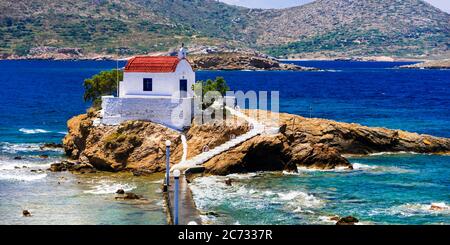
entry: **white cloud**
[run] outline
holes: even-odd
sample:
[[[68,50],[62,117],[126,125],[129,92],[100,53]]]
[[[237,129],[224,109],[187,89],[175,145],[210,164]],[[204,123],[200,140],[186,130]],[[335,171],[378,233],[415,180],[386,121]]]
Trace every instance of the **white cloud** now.
[[[284,8],[288,7],[297,6],[314,1],[312,0],[219,0],[230,4],[248,7],[253,8]],[[424,0],[430,3],[435,6],[449,13],[450,13],[450,0]]]

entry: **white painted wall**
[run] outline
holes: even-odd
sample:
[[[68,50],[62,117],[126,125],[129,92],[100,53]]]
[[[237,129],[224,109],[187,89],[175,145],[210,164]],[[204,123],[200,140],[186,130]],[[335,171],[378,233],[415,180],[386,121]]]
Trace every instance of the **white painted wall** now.
[[[126,98],[119,98],[111,96],[102,96],[102,123],[108,125],[117,125],[125,121],[132,120],[139,120],[155,122],[172,128],[179,129],[190,126],[193,116],[193,97],[176,99],[169,97],[156,97]]]
[[[193,95],[192,85],[195,83],[195,74],[190,64],[183,58],[178,64],[174,73],[150,73],[128,72],[124,72],[124,80],[120,82],[120,87],[119,92],[121,97],[133,96],[138,95],[171,96],[175,93],[180,92],[179,84],[180,79],[188,79],[188,97],[192,97]],[[153,91],[143,91],[143,78],[152,78]]]

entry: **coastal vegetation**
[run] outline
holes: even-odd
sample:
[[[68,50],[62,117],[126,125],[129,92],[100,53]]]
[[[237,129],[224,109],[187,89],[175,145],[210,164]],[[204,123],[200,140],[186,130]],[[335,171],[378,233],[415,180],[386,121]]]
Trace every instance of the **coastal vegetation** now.
[[[117,93],[117,85],[118,81],[123,81],[123,71],[114,69],[109,71],[103,71],[95,75],[88,79],[84,80],[83,87],[84,85],[85,90],[83,98],[87,102],[92,102],[92,106],[95,108],[101,108],[101,96],[108,95],[113,95]]]
[[[0,0],[0,40],[0,58],[35,57],[45,58],[49,48],[79,48],[82,52],[77,58],[90,57],[89,54],[131,55],[166,50],[176,47],[182,42],[188,43],[190,47],[199,46],[222,46],[230,49],[241,48],[263,51],[278,57],[289,57],[305,53],[333,56],[342,55],[382,55],[407,57],[414,56],[436,56],[445,54],[448,50],[449,29],[450,15],[420,0],[397,1],[393,0],[381,1],[339,1],[318,0],[302,6],[278,10],[249,9],[230,5],[211,0],[197,0],[193,1],[175,0],[168,1],[152,0],[129,0],[125,1],[109,0],[96,1],[78,0],[73,1],[65,0],[55,2],[47,0],[16,1]]]
[[[208,98],[208,92],[218,92],[223,96],[225,96],[226,92],[230,90],[230,88],[223,77],[216,77],[216,79],[215,80],[209,79],[205,81],[198,81],[193,85],[193,89],[196,96],[201,96],[202,98],[202,109],[205,109],[210,106],[215,102],[214,98]]]
[[[209,79],[205,81],[197,81],[193,86],[193,90],[201,92],[203,96],[207,93],[211,91],[216,91],[220,93],[223,97],[226,93],[226,92],[230,90],[230,88],[223,77],[216,77],[216,79],[215,80]]]

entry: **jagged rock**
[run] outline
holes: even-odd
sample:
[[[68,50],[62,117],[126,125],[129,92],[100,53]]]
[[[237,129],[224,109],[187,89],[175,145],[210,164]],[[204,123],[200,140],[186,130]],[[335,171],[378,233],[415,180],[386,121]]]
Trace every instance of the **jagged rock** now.
[[[339,220],[336,224],[337,225],[354,225],[354,224],[359,222],[360,221],[356,218],[352,216],[348,216],[340,219]]]
[[[65,161],[61,161],[63,162],[55,163],[51,164],[49,170],[53,172],[57,172],[66,171],[72,168],[74,164],[73,162]]]
[[[450,139],[442,138],[396,130],[367,127],[356,124],[335,122],[330,120],[303,117],[282,113],[278,114],[272,113],[279,119],[277,123],[273,122],[271,117],[265,118],[256,116],[260,122],[280,129],[278,134],[259,135],[216,156],[204,163],[204,170],[208,174],[226,175],[232,173],[240,173],[258,171],[297,171],[297,166],[304,166],[309,168],[328,169],[339,167],[351,169],[351,164],[342,154],[356,154],[360,155],[379,152],[398,152],[402,151],[424,153],[450,153]],[[87,115],[82,115],[72,118],[68,123],[69,132],[64,139],[64,148],[68,156],[84,164],[89,164],[99,170],[116,171],[131,171],[136,176],[165,171],[165,140],[172,140],[170,165],[180,162],[183,149],[180,136],[178,132],[150,122],[136,121],[125,122],[117,126],[92,126],[92,120],[99,115],[95,111]],[[239,136],[250,130],[248,123],[242,120],[228,121],[235,118],[230,118],[225,122],[216,120],[205,124],[198,124],[195,120],[191,127],[185,133],[188,145],[188,159],[200,154],[205,145],[212,149],[228,141],[231,135]],[[59,169],[58,165],[52,168]]]
[[[72,158],[80,160],[83,163],[88,163],[94,166],[96,169],[110,171],[133,170],[137,170],[149,173],[160,172],[165,170],[165,141],[170,140],[173,146],[171,152],[171,162],[178,162],[181,158],[182,151],[181,140],[179,133],[173,130],[151,122],[135,121],[131,121],[125,122],[118,126],[106,126],[92,127],[92,118],[87,115],[82,115],[77,117],[72,118],[68,123],[69,132],[64,139],[64,146],[66,154]]]
[[[275,136],[269,135],[259,136],[249,140],[226,152],[212,158],[204,164],[205,170],[208,174],[225,175],[232,173],[241,173],[259,171],[273,171],[296,168],[295,164],[290,161],[290,147],[286,142],[284,137],[280,134]]]
[[[81,173],[92,173],[97,171],[95,169],[91,164],[87,163],[82,163],[78,162],[76,163],[69,161],[61,161],[63,162],[55,163],[51,164],[49,170],[53,172],[70,171]]]
[[[94,167],[91,164],[87,163],[78,163],[80,164],[76,164],[70,167],[69,170],[72,171],[78,172],[83,174],[86,173],[95,173],[96,171]]]
[[[291,161],[297,165],[305,166],[309,168],[326,169],[333,169],[337,167],[347,167],[348,169],[352,169],[352,166],[348,160],[342,156],[340,154],[337,150],[326,145],[320,143],[315,145],[307,144],[302,144],[296,145],[292,147],[292,157]]]

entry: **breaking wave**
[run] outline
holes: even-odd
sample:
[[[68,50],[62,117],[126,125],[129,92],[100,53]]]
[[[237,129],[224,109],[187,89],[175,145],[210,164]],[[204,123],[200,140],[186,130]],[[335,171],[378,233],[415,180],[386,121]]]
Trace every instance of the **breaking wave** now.
[[[48,131],[43,129],[32,129],[22,128],[20,129],[19,130],[19,131],[25,134],[34,134],[45,133],[49,133],[52,131]]]
[[[420,216],[433,214],[446,215],[450,215],[450,209],[449,205],[444,202],[433,202],[429,204],[417,203],[408,203],[401,205],[385,209],[378,209],[374,210],[369,214],[372,215],[384,214],[393,215],[399,215],[407,217],[416,216]]]
[[[298,173],[295,173],[284,171],[283,172],[284,175],[300,175],[304,173],[311,172],[350,172],[355,172],[359,171],[377,173],[396,173],[400,174],[407,173],[413,173],[417,171],[406,169],[405,169],[393,166],[388,166],[370,165],[358,163],[352,163],[353,167],[353,170],[349,169],[346,167],[338,167],[334,169],[317,169],[300,166],[297,167]]]
[[[18,160],[2,157],[0,157],[0,180],[25,181],[33,181],[45,178],[46,174],[42,172],[36,173],[38,172],[31,172],[31,170],[44,170],[48,168],[52,162],[48,160],[43,161],[39,159],[31,160]]]
[[[98,195],[105,194],[115,194],[118,189],[122,189],[125,191],[130,191],[136,188],[136,186],[131,184],[125,183],[116,183],[109,181],[108,181],[103,180],[98,183],[99,184],[94,186],[89,190],[84,191],[84,193],[91,194],[100,194]]]
[[[43,145],[36,143],[15,143],[1,142],[0,145],[0,153],[16,154],[19,153],[24,152],[22,153],[29,152],[40,152],[45,151],[50,152],[48,151],[57,152],[61,152],[62,150],[63,149],[53,148],[48,148],[42,149],[41,146]]]
[[[0,172],[0,180],[4,180],[21,181],[34,181],[42,179],[46,177],[48,175],[44,173],[36,174],[32,174],[24,172],[20,172],[12,173],[8,172],[6,173],[2,172],[1,174]]]
[[[406,169],[405,169],[393,166],[388,166],[370,165],[358,163],[353,163],[353,170],[356,171],[366,171],[370,172],[387,173],[396,173],[400,174],[407,173],[414,173],[417,171]]]
[[[256,177],[258,174],[253,173],[244,175],[236,174],[229,175],[225,177],[221,176],[213,176],[201,177],[194,180],[190,185],[196,205],[202,210],[213,210],[217,207],[223,205],[229,206],[240,209],[256,209],[279,208],[292,213],[314,213],[315,209],[321,208],[325,205],[325,201],[320,199],[313,195],[300,190],[290,190],[282,191],[251,186],[245,180]],[[227,186],[224,181],[229,178],[233,178],[232,186]],[[211,217],[202,217],[209,222],[213,222],[216,220]]]

